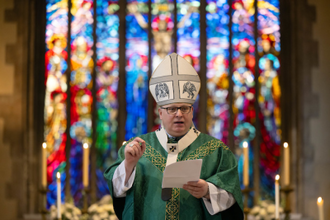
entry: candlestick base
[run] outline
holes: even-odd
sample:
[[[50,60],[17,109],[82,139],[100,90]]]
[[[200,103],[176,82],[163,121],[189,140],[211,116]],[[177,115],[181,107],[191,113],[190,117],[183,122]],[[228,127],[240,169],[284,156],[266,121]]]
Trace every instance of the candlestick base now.
[[[251,209],[247,207],[244,207],[243,209],[244,217],[245,215],[244,219],[248,219],[248,214],[250,213]]]
[[[285,220],[289,220],[290,219],[291,207],[289,195],[294,189],[289,185],[286,186],[281,188],[280,191],[283,192],[284,192],[285,196],[285,206],[284,210],[285,216]]]
[[[82,194],[83,196],[83,209],[81,210],[82,212],[82,214],[84,214],[88,213],[88,198],[91,191],[90,188],[86,187],[85,186]]]
[[[41,215],[43,220],[46,220],[46,215],[48,214],[48,210],[46,208],[46,195],[48,191],[48,188],[44,186],[41,186],[41,188],[39,190],[40,193],[42,198],[41,199],[42,203],[41,203],[42,205],[40,211]]]
[[[249,194],[254,190],[251,188],[245,188],[241,190],[244,196],[244,206],[243,210],[245,218],[243,219],[249,219],[247,218],[250,211],[250,208],[248,206]]]

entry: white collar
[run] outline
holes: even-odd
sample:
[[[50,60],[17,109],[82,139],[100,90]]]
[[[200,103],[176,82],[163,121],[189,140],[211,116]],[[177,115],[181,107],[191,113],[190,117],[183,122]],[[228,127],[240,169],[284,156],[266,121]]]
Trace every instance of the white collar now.
[[[199,135],[200,133],[201,132],[197,130],[193,124],[192,126],[188,132],[178,141],[179,152],[183,151],[186,148],[192,143],[194,142]],[[160,143],[167,153],[167,146],[168,138],[167,133],[163,126],[161,126],[161,128],[155,131],[156,135]]]

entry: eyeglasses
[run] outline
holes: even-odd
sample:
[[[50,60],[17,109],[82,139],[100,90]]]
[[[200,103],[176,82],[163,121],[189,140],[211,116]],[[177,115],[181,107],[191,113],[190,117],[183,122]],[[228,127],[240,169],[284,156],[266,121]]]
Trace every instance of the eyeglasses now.
[[[166,109],[167,113],[172,115],[176,114],[179,109],[180,109],[181,113],[183,114],[187,114],[191,112],[191,110],[192,106],[182,106],[180,107],[169,107],[165,108],[161,107],[161,109]]]

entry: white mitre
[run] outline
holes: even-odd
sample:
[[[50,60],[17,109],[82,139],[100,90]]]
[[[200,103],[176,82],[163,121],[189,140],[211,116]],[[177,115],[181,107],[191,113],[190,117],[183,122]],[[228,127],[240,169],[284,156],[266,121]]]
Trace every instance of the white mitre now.
[[[176,103],[186,103],[193,104],[197,97],[198,93],[200,89],[200,79],[196,71],[190,63],[176,53],[172,53],[171,55],[166,56],[162,62],[158,66],[154,71],[150,80],[149,89],[154,98],[159,106]]]

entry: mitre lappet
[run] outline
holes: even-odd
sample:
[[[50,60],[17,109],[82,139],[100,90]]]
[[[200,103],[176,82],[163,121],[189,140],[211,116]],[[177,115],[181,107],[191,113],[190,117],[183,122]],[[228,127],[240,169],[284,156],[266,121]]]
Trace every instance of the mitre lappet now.
[[[164,58],[164,59],[158,66],[154,71],[150,80],[149,89],[153,96],[159,106],[163,106],[168,104],[179,103],[184,103],[193,104],[197,97],[198,93],[200,89],[200,79],[196,71],[191,64],[182,57],[175,53],[172,53]]]

